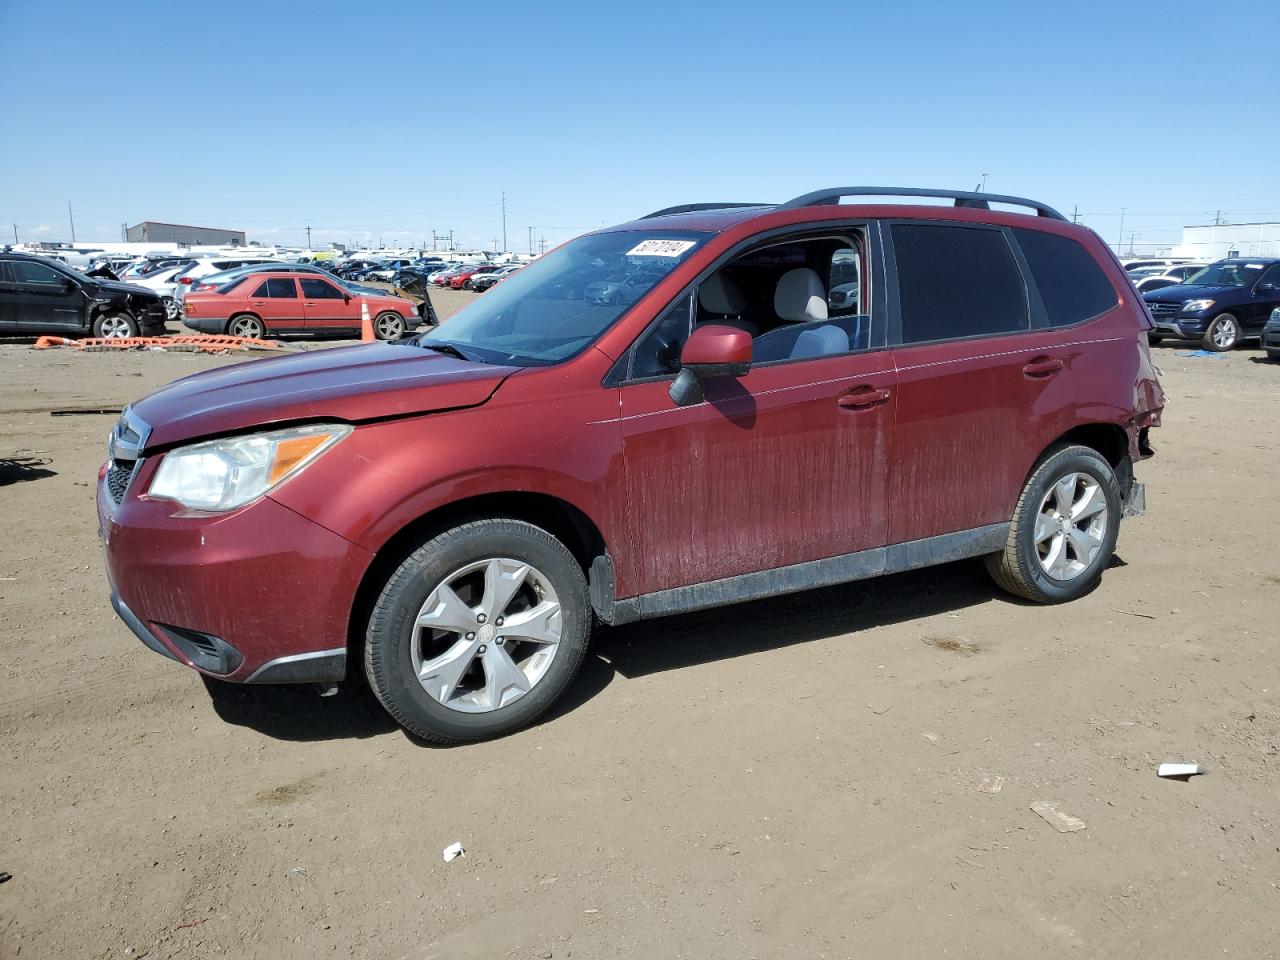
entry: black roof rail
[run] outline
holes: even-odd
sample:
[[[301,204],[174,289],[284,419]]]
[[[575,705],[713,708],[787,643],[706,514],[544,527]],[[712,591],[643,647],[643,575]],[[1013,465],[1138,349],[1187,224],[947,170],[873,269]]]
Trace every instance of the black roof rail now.
[[[755,207],[762,207],[773,206],[772,204],[731,202],[712,202],[679,205],[661,209],[648,214],[638,219],[649,219],[664,216],[690,212]]]
[[[851,186],[824,189],[799,196],[779,205],[777,209],[791,209],[809,206],[837,204],[842,197],[857,196],[916,197],[953,199],[956,207],[963,207],[989,210],[992,202],[1028,207],[1035,210],[1038,216],[1067,222],[1066,217],[1049,206],[1026,198],[981,192],[915,188],[864,186]]]

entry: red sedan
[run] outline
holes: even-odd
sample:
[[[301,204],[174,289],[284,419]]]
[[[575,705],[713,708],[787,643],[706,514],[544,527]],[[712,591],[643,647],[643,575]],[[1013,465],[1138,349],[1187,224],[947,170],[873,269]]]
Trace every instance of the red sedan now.
[[[367,306],[376,338],[383,340],[397,340],[420,323],[415,303],[401,297],[368,295],[349,290],[333,279],[310,273],[271,273],[248,273],[211,290],[188,292],[182,303],[182,322],[187,327],[205,333],[261,338],[270,334],[339,335],[360,332],[363,306]]]

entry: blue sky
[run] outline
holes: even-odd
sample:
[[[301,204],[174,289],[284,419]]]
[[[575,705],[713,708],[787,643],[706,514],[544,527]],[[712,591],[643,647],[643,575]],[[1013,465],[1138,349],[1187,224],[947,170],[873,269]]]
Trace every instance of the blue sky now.
[[[532,225],[549,243],[670,204],[700,200],[779,200],[820,187],[864,183],[972,189],[986,172],[988,190],[1030,196],[1081,216],[1110,242],[1136,234],[1136,244],[1176,240],[1183,223],[1280,218],[1280,4],[1025,2],[693,2],[464,4],[357,2],[170,4],[0,1],[0,237],[68,239],[67,201],[74,205],[78,240],[119,240],[120,224],[149,219],[244,229],[262,242],[303,243],[310,223],[314,240],[416,242],[452,228],[461,243],[488,247],[501,233],[500,193],[507,194],[509,247],[523,251]]]

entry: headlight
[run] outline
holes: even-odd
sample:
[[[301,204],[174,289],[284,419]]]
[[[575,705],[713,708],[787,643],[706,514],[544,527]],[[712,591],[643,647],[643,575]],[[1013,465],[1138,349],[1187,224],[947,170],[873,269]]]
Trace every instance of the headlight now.
[[[1214,306],[1215,301],[1211,299],[1199,299],[1185,302],[1182,307],[1182,312],[1197,312],[1207,310]]]
[[[1280,307],[1276,307],[1271,313],[1269,318],[1271,323],[1280,323]]]
[[[238,508],[263,495],[306,466],[350,432],[353,427],[345,424],[318,424],[204,442],[176,449],[165,454],[148,492],[150,497],[173,500],[192,510],[222,512]]]

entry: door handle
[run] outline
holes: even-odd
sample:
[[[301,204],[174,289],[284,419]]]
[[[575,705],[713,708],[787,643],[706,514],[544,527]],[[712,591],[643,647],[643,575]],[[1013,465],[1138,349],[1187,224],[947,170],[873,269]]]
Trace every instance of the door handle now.
[[[853,389],[838,398],[837,405],[843,409],[855,410],[864,409],[887,402],[891,397],[890,390],[864,385]]]
[[[1022,369],[1024,376],[1030,379],[1045,379],[1063,369],[1065,365],[1061,359],[1045,356],[1038,356],[1024,365]]]

